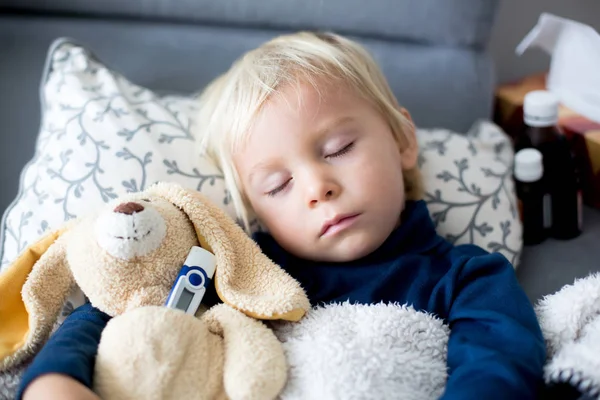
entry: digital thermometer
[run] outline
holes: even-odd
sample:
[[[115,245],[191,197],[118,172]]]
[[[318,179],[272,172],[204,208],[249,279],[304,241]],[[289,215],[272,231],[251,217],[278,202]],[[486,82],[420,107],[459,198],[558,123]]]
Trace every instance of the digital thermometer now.
[[[194,315],[198,309],[215,272],[216,266],[216,260],[213,254],[199,246],[193,246],[186,260],[178,275],[174,285],[169,294],[166,304],[167,307],[181,310],[188,314]]]

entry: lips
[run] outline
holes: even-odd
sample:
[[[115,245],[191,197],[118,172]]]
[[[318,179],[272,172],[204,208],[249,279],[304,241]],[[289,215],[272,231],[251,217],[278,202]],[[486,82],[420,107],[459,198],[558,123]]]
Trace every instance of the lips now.
[[[320,237],[334,235],[350,227],[355,221],[360,214],[344,214],[346,215],[341,215],[329,220],[324,223],[321,230]]]

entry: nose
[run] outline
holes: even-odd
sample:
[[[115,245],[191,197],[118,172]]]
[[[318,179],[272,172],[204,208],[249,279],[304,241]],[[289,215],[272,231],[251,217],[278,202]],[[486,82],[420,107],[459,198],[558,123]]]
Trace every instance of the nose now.
[[[314,207],[321,203],[335,199],[341,194],[341,186],[334,181],[323,177],[313,177],[308,187],[307,195],[307,202],[310,207]]]
[[[144,208],[141,204],[133,202],[125,202],[127,203],[122,203],[117,206],[114,210],[114,212],[129,215],[140,212],[144,210]]]

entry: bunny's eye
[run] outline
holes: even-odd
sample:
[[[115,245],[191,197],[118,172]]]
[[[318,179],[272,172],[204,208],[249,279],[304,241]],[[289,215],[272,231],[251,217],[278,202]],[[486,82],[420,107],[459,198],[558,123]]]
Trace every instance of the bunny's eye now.
[[[149,199],[146,198],[142,199],[142,201],[150,203],[153,202]]]

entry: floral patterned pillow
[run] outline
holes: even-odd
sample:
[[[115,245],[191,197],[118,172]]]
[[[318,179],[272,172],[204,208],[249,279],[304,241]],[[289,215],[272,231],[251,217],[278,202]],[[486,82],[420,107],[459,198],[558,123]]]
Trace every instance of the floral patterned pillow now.
[[[85,47],[68,40],[60,39],[54,43],[49,53],[42,89],[42,120],[35,156],[24,169],[19,195],[4,215],[0,249],[2,253],[0,269],[11,263],[25,247],[33,242],[48,229],[58,227],[66,220],[85,214],[107,201],[124,193],[140,190],[157,181],[175,181],[186,187],[197,189],[222,206],[230,216],[235,216],[220,172],[211,161],[199,157],[194,150],[196,97],[159,96],[147,89],[134,84],[102,63]],[[420,159],[427,190],[426,199],[439,232],[451,241],[457,243],[474,243],[491,251],[500,251],[516,264],[521,246],[520,237],[521,231],[514,204],[515,200],[511,171],[512,154],[507,137],[491,123],[479,123],[467,136],[443,130],[421,130],[418,134],[422,150]]]
[[[60,40],[54,43],[49,53],[42,91],[42,121],[34,158],[24,169],[19,196],[5,214],[2,244],[2,267],[6,266],[29,244],[34,242],[46,229],[58,227],[66,220],[83,215],[109,200],[127,192],[138,191],[157,181],[175,181],[185,186],[199,190],[221,205],[233,217],[234,212],[223,183],[222,175],[212,162],[199,157],[194,151],[194,119],[197,103],[195,97],[161,97],[147,89],[131,83],[121,75],[103,65],[88,49],[67,40]]]
[[[425,198],[431,215],[439,233],[454,244],[473,243],[491,252],[501,252],[515,267],[519,264],[522,247],[522,227],[517,211],[515,187],[512,175],[514,154],[508,136],[495,125],[485,121],[480,121],[474,125],[468,133],[462,135],[443,129],[418,131],[418,139],[420,147],[419,165],[422,171],[426,193]]]

